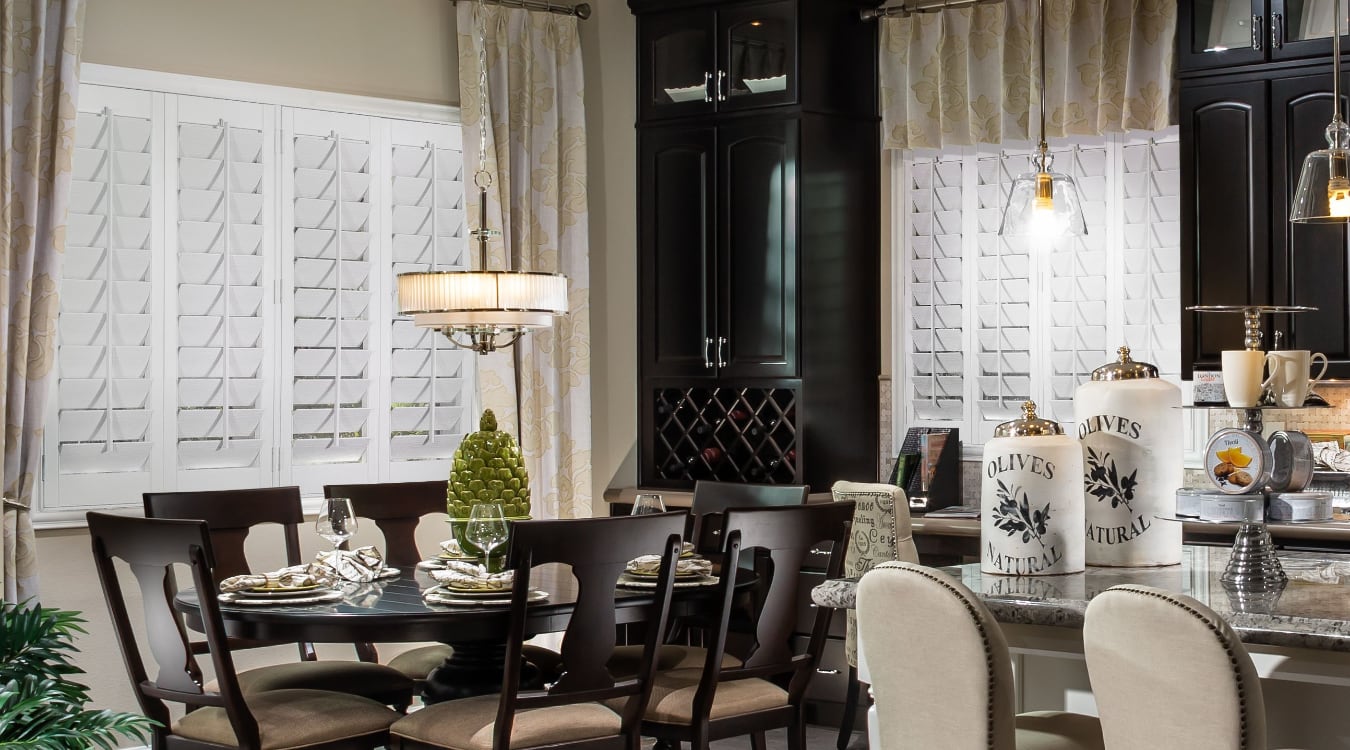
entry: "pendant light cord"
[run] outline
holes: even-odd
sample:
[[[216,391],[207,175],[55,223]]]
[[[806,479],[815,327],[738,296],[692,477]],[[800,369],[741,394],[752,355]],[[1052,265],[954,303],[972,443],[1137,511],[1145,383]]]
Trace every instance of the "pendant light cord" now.
[[[1045,58],[1046,54],[1045,45],[1045,0],[1039,0],[1039,38],[1038,42],[1040,59],[1039,64],[1039,87],[1038,91],[1039,99],[1039,119],[1040,133],[1039,144],[1043,152],[1047,147],[1045,132],[1045,106],[1046,70]]]
[[[1342,120],[1341,106],[1340,85],[1341,56],[1340,52],[1341,26],[1341,7],[1340,0],[1335,0],[1336,6],[1334,17],[1333,55],[1333,87],[1334,121]]]
[[[479,270],[488,271],[488,241],[492,233],[488,228],[487,190],[493,183],[492,177],[486,166],[487,137],[486,132],[488,125],[488,69],[486,49],[487,37],[486,3],[482,0],[478,0],[476,29],[478,33],[480,47],[478,57],[479,68],[478,85],[479,109],[479,159],[474,181],[480,192],[479,227],[475,233],[479,246]]]

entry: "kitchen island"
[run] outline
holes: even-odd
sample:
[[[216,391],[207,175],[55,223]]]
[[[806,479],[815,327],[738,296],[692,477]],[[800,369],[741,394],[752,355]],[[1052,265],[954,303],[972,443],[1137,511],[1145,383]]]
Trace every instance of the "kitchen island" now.
[[[1230,553],[1228,548],[1187,545],[1181,565],[1157,568],[1090,568],[1083,574],[1040,577],[1013,577],[982,574],[977,563],[943,568],[981,597],[1003,629],[1014,654],[1018,685],[1018,710],[1067,710],[1096,714],[1082,654],[1081,626],[1089,599],[1111,586],[1130,583],[1152,586],[1189,595],[1211,607],[1235,628],[1247,647],[1264,682],[1271,746],[1350,747],[1350,725],[1338,708],[1350,700],[1350,554],[1281,551],[1280,558],[1291,581],[1281,592],[1259,593],[1228,590],[1219,582]],[[813,592],[813,600],[824,607],[851,608],[855,602],[856,580],[842,579],[821,584]]]

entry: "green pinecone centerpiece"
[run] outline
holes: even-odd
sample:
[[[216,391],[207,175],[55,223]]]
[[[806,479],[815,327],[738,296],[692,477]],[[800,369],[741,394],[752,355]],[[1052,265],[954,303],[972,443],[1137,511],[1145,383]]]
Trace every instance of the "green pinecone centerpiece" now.
[[[480,420],[480,430],[465,437],[453,456],[453,466],[447,488],[447,511],[453,521],[467,521],[475,504],[498,502],[502,505],[503,515],[509,519],[529,518],[531,509],[528,476],[521,453],[513,437],[508,433],[498,430],[495,415],[490,409],[485,409]],[[463,543],[460,531],[464,525],[458,522],[455,526],[457,538]]]

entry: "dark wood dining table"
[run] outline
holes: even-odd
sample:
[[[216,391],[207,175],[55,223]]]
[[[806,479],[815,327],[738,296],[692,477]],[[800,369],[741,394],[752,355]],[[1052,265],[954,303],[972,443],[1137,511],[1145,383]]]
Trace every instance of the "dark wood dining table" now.
[[[228,636],[266,641],[329,643],[438,641],[452,646],[454,655],[429,675],[422,697],[431,702],[499,691],[506,654],[505,636],[510,612],[509,605],[446,605],[425,603],[421,591],[435,585],[427,570],[403,571],[399,577],[364,584],[340,583],[347,595],[338,602],[308,605],[257,605],[219,604]],[[567,570],[552,565],[535,568],[531,587],[547,592],[548,600],[529,605],[526,637],[564,630],[576,602],[576,583]],[[672,616],[692,616],[708,612],[716,603],[716,586],[677,587],[672,600]],[[651,591],[619,587],[616,591],[615,625],[645,622],[652,599]],[[195,589],[183,589],[174,599],[189,628],[202,632],[199,601]],[[737,588],[751,587],[755,580],[754,572],[742,569],[737,576]]]

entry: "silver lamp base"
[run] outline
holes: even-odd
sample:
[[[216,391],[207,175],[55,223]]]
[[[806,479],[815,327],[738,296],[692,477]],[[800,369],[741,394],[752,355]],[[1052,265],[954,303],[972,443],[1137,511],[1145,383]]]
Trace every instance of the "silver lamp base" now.
[[[1228,564],[1220,580],[1227,587],[1241,588],[1254,591],[1267,591],[1281,589],[1287,584],[1288,578],[1277,557],[1272,539],[1265,524],[1260,522],[1244,522],[1237,532]]]

